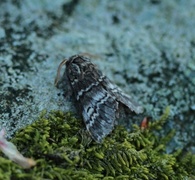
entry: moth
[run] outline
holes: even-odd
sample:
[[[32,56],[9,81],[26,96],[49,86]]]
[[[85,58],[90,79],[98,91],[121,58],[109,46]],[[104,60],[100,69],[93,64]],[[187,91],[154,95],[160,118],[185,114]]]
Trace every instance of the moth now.
[[[60,72],[63,65],[66,65],[66,69],[64,73],[68,80],[68,82],[74,95],[76,101],[78,105],[78,109],[81,113],[87,130],[91,136],[96,142],[100,143],[104,137],[106,137],[113,130],[115,123],[115,119],[118,118],[119,109],[119,105],[121,104],[127,107],[131,111],[133,111],[138,114],[142,112],[143,108],[137,103],[133,101],[131,97],[123,92],[118,86],[114,84],[93,64],[89,58],[82,55],[75,55],[67,59],[63,60],[60,64],[58,68],[57,75],[55,82],[57,86],[60,76]]]

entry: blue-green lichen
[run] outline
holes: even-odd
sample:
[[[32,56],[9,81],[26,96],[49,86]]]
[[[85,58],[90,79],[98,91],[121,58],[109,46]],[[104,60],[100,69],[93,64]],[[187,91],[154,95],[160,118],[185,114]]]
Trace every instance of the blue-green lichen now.
[[[77,119],[70,113],[63,113],[59,111],[53,111],[49,113],[43,112],[38,119],[32,124],[18,131],[12,141],[18,148],[21,153],[28,157],[32,157],[36,160],[37,165],[31,169],[25,170],[4,157],[0,157],[0,179],[54,179],[58,180],[69,179],[86,179],[90,180],[99,179],[109,180],[116,179],[120,180],[129,179],[153,180],[158,179],[172,180],[191,179],[195,178],[195,156],[190,153],[184,154],[181,149],[171,154],[167,154],[165,150],[167,144],[174,135],[174,131],[170,131],[165,137],[161,137],[156,134],[163,126],[167,119],[169,112],[169,108],[167,108],[159,120],[149,123],[149,128],[142,130],[135,124],[133,132],[129,132],[123,127],[117,126],[111,134],[104,139],[103,143],[99,144],[93,141],[84,129],[83,121]]]

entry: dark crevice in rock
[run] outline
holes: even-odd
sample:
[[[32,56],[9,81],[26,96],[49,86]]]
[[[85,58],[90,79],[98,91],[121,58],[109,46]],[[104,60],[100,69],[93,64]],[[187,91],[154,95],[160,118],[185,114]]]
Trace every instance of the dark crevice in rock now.
[[[70,16],[73,12],[76,6],[79,2],[79,0],[72,0],[69,2],[64,4],[62,8],[63,8],[63,10],[66,14]]]

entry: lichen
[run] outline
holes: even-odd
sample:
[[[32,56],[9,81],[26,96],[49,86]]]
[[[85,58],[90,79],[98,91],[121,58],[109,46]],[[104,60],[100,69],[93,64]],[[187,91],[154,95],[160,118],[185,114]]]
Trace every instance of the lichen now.
[[[182,150],[178,150],[172,154],[166,154],[166,145],[174,135],[174,131],[170,131],[165,137],[162,137],[155,132],[161,129],[168,118],[169,109],[168,107],[158,121],[150,122],[148,128],[144,130],[135,125],[133,131],[129,132],[123,127],[117,126],[111,134],[104,139],[103,143],[99,144],[93,141],[85,130],[82,120],[76,119],[72,113],[64,113],[60,111],[54,111],[47,113],[46,111],[42,112],[39,118],[32,124],[22,129],[16,133],[12,141],[24,155],[36,159],[37,164],[35,167],[28,170],[23,169],[16,164],[3,157],[0,157],[0,179],[57,179],[61,180],[66,179],[100,179],[109,180],[116,179],[120,180],[127,179],[140,179],[145,180],[156,179],[175,180],[195,178],[195,155],[190,153],[184,154]]]

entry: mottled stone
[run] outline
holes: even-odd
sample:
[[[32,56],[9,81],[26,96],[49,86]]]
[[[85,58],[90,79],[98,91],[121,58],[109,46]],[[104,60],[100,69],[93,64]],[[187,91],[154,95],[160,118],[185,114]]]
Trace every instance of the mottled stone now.
[[[70,99],[64,97],[62,91],[54,87],[54,81],[56,74],[57,68],[62,59],[82,52],[86,52],[98,56],[92,59],[110,79],[131,95],[145,107],[145,112],[143,116],[150,116],[154,119],[157,119],[167,105],[171,105],[171,111],[170,120],[165,133],[174,127],[177,132],[172,144],[170,144],[170,151],[175,148],[185,148],[194,151],[195,147],[194,138],[195,122],[195,97],[194,93],[195,85],[195,39],[194,26],[195,28],[194,0],[185,1],[169,0],[162,1],[158,0],[144,1],[140,0],[134,1],[125,0],[121,1],[87,0],[80,1],[76,0],[61,0],[51,1],[43,0],[25,1],[21,2],[9,0],[0,4],[0,25],[0,101],[0,125],[6,127],[9,138],[17,129],[33,122],[41,110],[45,109],[49,110],[58,109],[65,111],[74,110]]]

